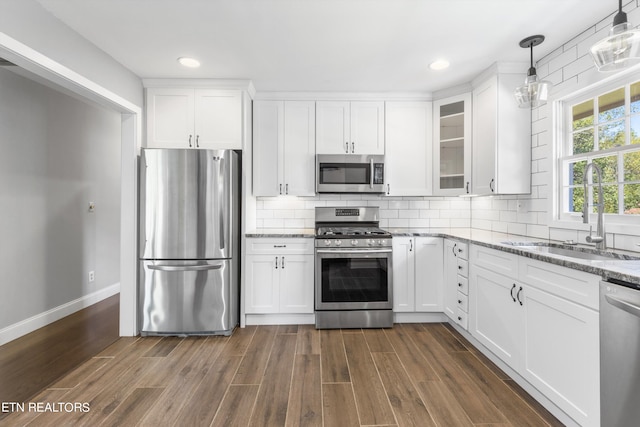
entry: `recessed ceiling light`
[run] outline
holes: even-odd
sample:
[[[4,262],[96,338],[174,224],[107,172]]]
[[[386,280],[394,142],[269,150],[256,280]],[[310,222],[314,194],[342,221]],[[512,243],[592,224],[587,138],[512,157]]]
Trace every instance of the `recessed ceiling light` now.
[[[197,60],[193,58],[187,57],[180,57],[179,59],[178,57],[178,62],[182,65],[186,67],[192,68],[196,68],[200,66],[200,62]]]
[[[442,59],[438,59],[430,64],[429,68],[433,70],[442,70],[448,68],[450,64],[447,60]]]

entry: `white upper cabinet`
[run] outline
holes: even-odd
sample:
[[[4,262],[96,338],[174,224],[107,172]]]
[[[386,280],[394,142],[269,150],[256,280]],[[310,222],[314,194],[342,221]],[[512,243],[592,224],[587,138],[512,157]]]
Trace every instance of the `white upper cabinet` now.
[[[426,196],[432,194],[432,136],[431,128],[432,106],[430,102],[387,102],[385,106],[385,127],[386,153],[385,158],[387,182],[386,194],[392,196]]]
[[[472,185],[473,193],[477,195],[506,194],[528,194],[531,190],[531,109],[522,109],[518,107],[513,95],[515,88],[523,83],[523,74],[496,74],[477,84],[473,92],[473,140]]]
[[[461,95],[440,100],[434,102],[434,129],[433,172],[434,178],[433,193],[437,195],[457,195],[470,193],[471,189],[471,93]]]
[[[315,101],[254,101],[254,159],[253,190],[255,196],[273,196],[284,195],[311,196],[315,195]]]
[[[200,148],[223,149],[242,149],[242,92],[238,90],[228,90],[181,88],[154,88],[146,89],[147,137],[147,146],[154,148]]]
[[[385,149],[384,138],[384,102],[358,101],[349,102],[321,101],[316,104],[317,111],[316,116],[317,130],[316,134],[317,154],[384,154]]]

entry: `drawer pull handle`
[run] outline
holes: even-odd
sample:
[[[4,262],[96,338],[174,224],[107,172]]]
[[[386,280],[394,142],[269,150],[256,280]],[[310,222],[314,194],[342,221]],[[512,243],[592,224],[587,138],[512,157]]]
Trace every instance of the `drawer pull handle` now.
[[[462,317],[458,316],[458,320],[461,321],[462,321]]]
[[[462,283],[458,283],[458,286],[461,287],[463,286]]]
[[[286,248],[286,244],[284,245],[273,245],[274,248]]]
[[[458,300],[458,304],[461,304],[462,302],[462,300]]]
[[[458,269],[461,270],[464,268],[462,266],[458,266]]]
[[[515,291],[516,286],[515,282],[512,287],[510,292],[511,296],[511,297],[513,300],[513,302],[516,302],[516,299],[513,293],[514,289]]]

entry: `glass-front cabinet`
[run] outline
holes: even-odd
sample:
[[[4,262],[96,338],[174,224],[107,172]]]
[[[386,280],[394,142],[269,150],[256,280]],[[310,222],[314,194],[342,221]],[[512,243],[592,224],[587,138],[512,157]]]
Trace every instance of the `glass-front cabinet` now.
[[[433,106],[434,122],[434,173],[433,186],[435,195],[453,195],[468,194],[471,190],[470,178],[471,174],[471,94],[468,93],[436,101]]]

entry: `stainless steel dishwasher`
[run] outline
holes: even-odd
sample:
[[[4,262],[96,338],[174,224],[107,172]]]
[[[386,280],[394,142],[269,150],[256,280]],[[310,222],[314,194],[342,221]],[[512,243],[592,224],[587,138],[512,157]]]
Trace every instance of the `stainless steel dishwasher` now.
[[[610,279],[612,281],[600,283],[600,322],[601,410],[601,427],[625,427],[638,426],[640,421],[640,285]]]

